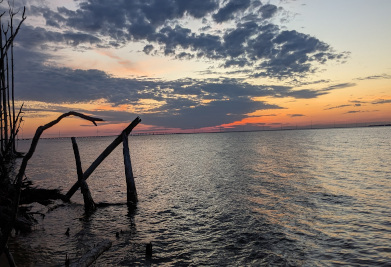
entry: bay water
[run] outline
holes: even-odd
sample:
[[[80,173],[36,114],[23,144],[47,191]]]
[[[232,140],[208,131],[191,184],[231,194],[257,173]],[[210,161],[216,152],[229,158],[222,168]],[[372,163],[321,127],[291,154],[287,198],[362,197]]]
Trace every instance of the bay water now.
[[[18,266],[57,266],[64,265],[66,255],[73,261],[104,239],[112,240],[112,247],[98,258],[96,266],[114,265],[119,266],[198,266],[202,265],[219,266],[391,266],[391,127],[368,127],[364,128],[218,133],[129,136],[129,146],[139,201],[135,210],[126,206],[126,185],[121,144],[96,170],[87,181],[95,201],[113,204],[99,209],[91,215],[84,215],[83,199],[79,190],[68,205],[59,201],[48,207],[34,203],[33,209],[46,216],[36,215],[38,222],[32,233],[16,235],[11,241],[10,246]],[[40,140],[37,149],[26,170],[26,175],[36,186],[46,188],[60,188],[65,194],[77,179],[75,162],[70,138]],[[77,138],[84,171],[115,137]],[[18,145],[19,151],[28,151],[30,140],[21,140]],[[152,258],[145,258],[145,247],[151,241],[153,248]],[[64,235],[68,227],[71,235]]]

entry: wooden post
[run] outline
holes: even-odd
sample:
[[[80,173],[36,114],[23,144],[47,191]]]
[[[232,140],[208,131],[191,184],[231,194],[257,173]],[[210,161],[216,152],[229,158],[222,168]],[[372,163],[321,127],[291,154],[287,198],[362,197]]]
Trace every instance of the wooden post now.
[[[83,176],[84,180],[87,180],[92,173],[107,156],[122,142],[122,132],[98,157],[84,173]],[[72,196],[77,190],[81,184],[77,181],[67,193],[65,196],[65,200],[69,200]],[[131,124],[129,124],[127,128],[125,128],[123,132],[125,132],[127,136],[128,135],[129,135],[133,128],[139,124],[137,123],[141,122],[141,120],[138,116]]]
[[[136,204],[138,201],[137,192],[136,188],[133,174],[132,169],[130,156],[128,144],[128,137],[124,131],[122,134],[123,150],[124,162],[126,179],[127,189],[127,200],[128,204]]]
[[[92,198],[90,191],[86,182],[83,177],[83,173],[81,163],[80,156],[77,143],[75,137],[71,137],[75,157],[76,165],[77,169],[78,181],[81,185],[81,191],[83,195],[85,210],[87,212],[91,212],[95,210],[96,206]]]

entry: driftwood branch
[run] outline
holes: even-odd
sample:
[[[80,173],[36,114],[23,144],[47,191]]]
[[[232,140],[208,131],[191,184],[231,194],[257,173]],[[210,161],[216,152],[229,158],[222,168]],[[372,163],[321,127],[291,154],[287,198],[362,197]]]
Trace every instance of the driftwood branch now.
[[[110,240],[105,240],[99,243],[93,248],[85,254],[76,262],[70,265],[73,267],[83,267],[90,266],[100,255],[111,247],[112,243]]]
[[[122,132],[98,157],[84,173],[83,176],[84,180],[87,180],[92,173],[107,156],[122,142]],[[128,136],[135,126],[136,127],[141,120],[138,116],[132,123],[128,125],[129,126],[122,131]],[[67,193],[65,199],[67,202],[72,197],[75,192],[76,192],[80,185],[79,181],[77,181]]]
[[[64,118],[70,116],[77,116],[84,119],[90,121],[96,125],[96,121],[103,121],[102,119],[98,118],[91,117],[80,113],[71,111],[72,112],[65,113],[60,116],[55,120],[43,126],[38,127],[34,136],[29,150],[23,159],[18,173],[15,180],[15,197],[13,203],[13,217],[12,221],[7,228],[2,231],[6,236],[0,239],[0,251],[3,251],[8,240],[8,237],[16,220],[20,199],[22,183],[25,172],[28,162],[34,153],[40,137],[44,131],[60,122]]]
[[[32,156],[35,151],[37,145],[41,135],[46,130],[60,122],[63,118],[70,116],[76,116],[87,120],[92,122],[95,126],[96,124],[97,126],[96,121],[103,121],[102,119],[98,118],[91,117],[78,112],[70,111],[70,112],[62,114],[62,115],[57,118],[57,119],[50,122],[45,125],[38,127],[34,136],[29,150],[25,156],[22,162],[19,172],[17,176],[16,184],[21,186],[22,181],[28,161]]]

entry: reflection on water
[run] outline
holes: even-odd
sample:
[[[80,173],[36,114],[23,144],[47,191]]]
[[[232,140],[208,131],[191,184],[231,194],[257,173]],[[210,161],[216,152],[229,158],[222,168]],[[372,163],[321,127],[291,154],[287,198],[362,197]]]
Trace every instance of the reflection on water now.
[[[114,151],[87,181],[95,201],[123,204],[99,209],[89,217],[84,216],[81,193],[77,193],[72,199],[73,203],[46,213],[46,217],[36,227],[34,232],[26,236],[17,236],[11,245],[18,265],[62,265],[66,254],[75,259],[104,237],[111,239],[114,245],[98,259],[97,265],[227,265],[318,266],[344,264],[359,266],[389,264],[391,255],[389,208],[391,204],[390,162],[391,158],[390,128],[360,128],[320,130],[154,136],[137,136],[129,138],[132,161],[139,198],[137,210],[129,211],[126,205],[126,188],[121,147]],[[54,140],[41,140],[36,153],[27,169],[27,174],[38,186],[68,190],[77,178],[70,138]],[[83,168],[87,168],[95,158],[114,138],[78,138]],[[145,258],[145,245],[149,242],[153,243],[153,255],[150,261]],[[26,150],[29,144],[24,141],[19,145]],[[63,235],[69,226],[70,237]],[[37,205],[36,209],[47,211],[45,207]]]

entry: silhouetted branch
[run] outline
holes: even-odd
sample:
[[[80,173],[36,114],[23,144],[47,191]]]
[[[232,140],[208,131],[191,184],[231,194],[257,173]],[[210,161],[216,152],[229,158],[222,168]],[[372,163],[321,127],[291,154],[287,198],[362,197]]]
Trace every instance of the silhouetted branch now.
[[[58,117],[57,119],[50,122],[43,126],[38,127],[34,136],[32,143],[28,152],[24,158],[18,174],[16,184],[21,184],[25,170],[28,161],[32,156],[38,143],[40,137],[44,131],[60,122],[63,118],[70,116],[77,116],[92,122],[95,126],[97,126],[96,121],[103,121],[103,119],[91,117],[78,112],[70,111],[72,112],[65,113]]]
[[[4,55],[4,54],[8,52],[8,50],[10,47],[19,31],[22,24],[27,17],[25,15],[25,6],[23,10],[22,18],[15,30],[15,32],[11,35],[9,39],[7,39],[3,47],[2,55],[2,59]]]

